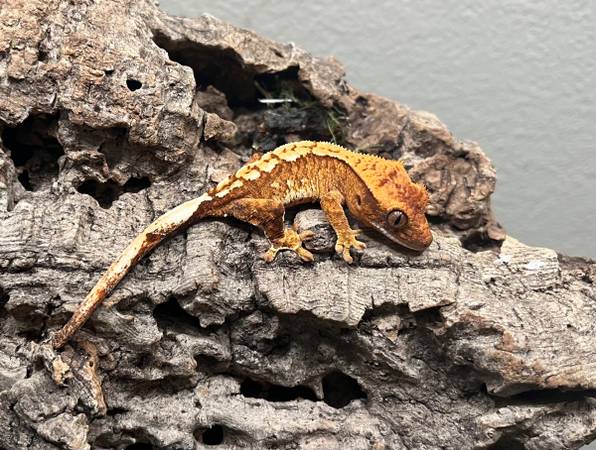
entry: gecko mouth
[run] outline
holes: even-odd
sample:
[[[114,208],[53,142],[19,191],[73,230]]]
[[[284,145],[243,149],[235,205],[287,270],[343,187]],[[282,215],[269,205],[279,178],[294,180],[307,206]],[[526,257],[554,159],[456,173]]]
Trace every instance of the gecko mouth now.
[[[390,240],[404,247],[414,251],[421,252],[425,250],[428,247],[424,245],[416,245],[415,243],[409,242],[402,240],[397,237],[390,234],[386,231],[374,223],[370,223],[371,227],[384,236]]]

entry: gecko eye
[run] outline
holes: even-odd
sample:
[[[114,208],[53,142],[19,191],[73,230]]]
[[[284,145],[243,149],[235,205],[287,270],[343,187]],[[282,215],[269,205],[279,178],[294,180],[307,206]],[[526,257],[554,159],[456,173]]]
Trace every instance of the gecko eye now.
[[[406,225],[408,221],[406,214],[400,210],[392,210],[387,216],[387,223],[394,228],[400,228]]]

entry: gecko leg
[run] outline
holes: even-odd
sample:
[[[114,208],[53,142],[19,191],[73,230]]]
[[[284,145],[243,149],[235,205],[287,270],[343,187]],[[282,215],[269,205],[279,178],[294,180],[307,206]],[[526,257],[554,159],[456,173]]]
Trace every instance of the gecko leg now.
[[[255,198],[243,198],[232,201],[221,209],[218,215],[230,215],[242,221],[247,222],[262,229],[272,245],[262,257],[266,262],[272,262],[279,250],[291,250],[297,253],[300,258],[305,261],[313,261],[313,255],[307,250],[302,247],[302,241],[312,237],[312,233],[308,232],[298,233],[293,229],[285,227],[284,220],[285,209],[282,202],[276,200]]]
[[[337,235],[337,239],[335,249],[338,254],[342,255],[343,259],[348,263],[352,263],[353,259],[350,253],[350,249],[354,248],[362,251],[367,246],[362,242],[357,240],[356,237],[361,231],[351,229],[343,208],[344,199],[341,193],[336,190],[332,190],[321,197],[320,201],[321,207],[325,213],[329,222]]]

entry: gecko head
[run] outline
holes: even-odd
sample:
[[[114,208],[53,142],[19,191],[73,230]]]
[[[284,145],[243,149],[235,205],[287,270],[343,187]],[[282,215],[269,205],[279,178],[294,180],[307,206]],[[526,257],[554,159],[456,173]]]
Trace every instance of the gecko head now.
[[[377,173],[367,177],[365,192],[355,189],[346,196],[349,210],[361,222],[379,232],[391,240],[407,248],[417,251],[423,251],[430,245],[433,239],[425,213],[429,201],[429,197],[426,189],[423,185],[413,182],[401,164],[395,161],[386,161],[382,166],[377,165]]]

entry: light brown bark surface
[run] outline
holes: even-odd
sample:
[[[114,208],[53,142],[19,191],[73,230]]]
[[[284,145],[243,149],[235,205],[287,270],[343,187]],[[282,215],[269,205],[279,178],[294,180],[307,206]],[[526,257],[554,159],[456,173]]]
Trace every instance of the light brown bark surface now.
[[[336,61],[318,59],[290,44],[278,44],[208,16],[192,19],[169,18],[150,2],[101,0],[96,2],[10,0],[0,8],[0,449],[195,449],[217,443],[221,448],[574,449],[596,437],[596,303],[594,262],[524,245],[503,233],[490,211],[490,197],[495,187],[495,170],[476,143],[455,139],[435,116],[352,88],[343,80],[343,70]],[[138,265],[110,297],[116,306],[101,308],[64,351],[56,354],[41,344],[51,330],[59,328],[115,256],[155,216],[199,194],[239,166],[256,150],[265,151],[296,139],[334,140],[351,148],[404,160],[413,177],[429,186],[435,243],[421,255],[406,253],[373,234],[361,235],[369,247],[349,266],[333,253],[334,236],[319,210],[302,210],[290,218],[301,230],[312,229],[318,236],[306,245],[317,257],[312,265],[286,253],[268,266],[256,256],[268,246],[260,232],[237,222],[205,221],[168,241]],[[264,105],[262,98],[292,98],[292,103]]]

